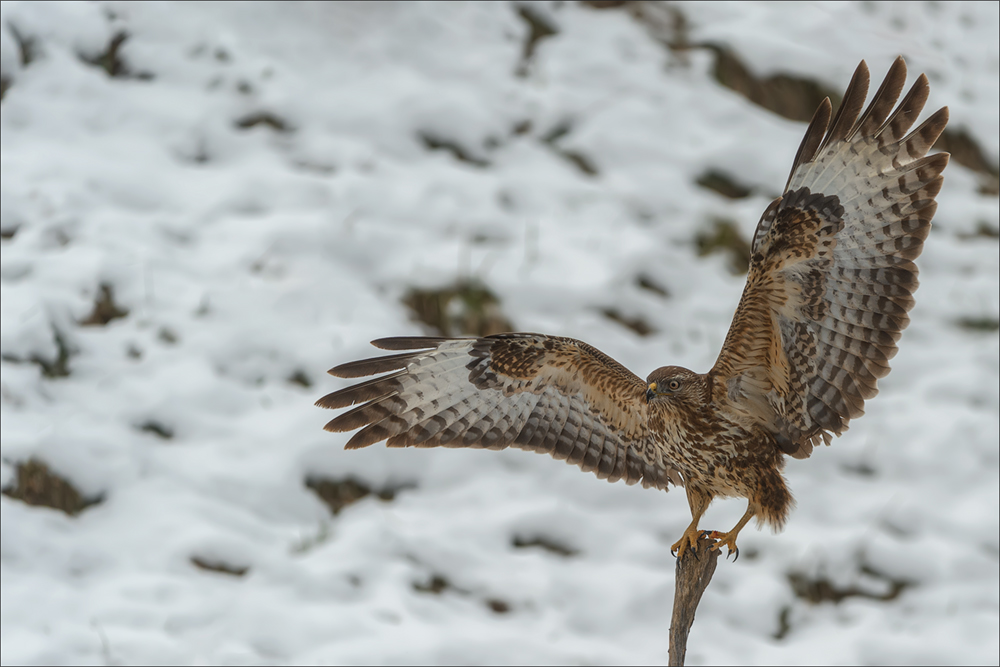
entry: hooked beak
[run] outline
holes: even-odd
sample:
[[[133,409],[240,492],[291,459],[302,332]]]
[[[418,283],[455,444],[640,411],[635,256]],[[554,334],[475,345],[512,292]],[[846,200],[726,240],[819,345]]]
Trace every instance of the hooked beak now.
[[[649,384],[646,394],[646,400],[648,404],[654,397],[657,386],[655,382]]]

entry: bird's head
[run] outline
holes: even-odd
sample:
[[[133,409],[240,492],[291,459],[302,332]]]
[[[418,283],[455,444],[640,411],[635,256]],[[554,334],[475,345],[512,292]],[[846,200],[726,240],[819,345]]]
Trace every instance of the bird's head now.
[[[646,397],[647,403],[667,402],[676,404],[681,403],[686,403],[697,405],[703,404],[708,401],[706,376],[695,373],[685,368],[674,366],[665,366],[657,369],[648,376]]]

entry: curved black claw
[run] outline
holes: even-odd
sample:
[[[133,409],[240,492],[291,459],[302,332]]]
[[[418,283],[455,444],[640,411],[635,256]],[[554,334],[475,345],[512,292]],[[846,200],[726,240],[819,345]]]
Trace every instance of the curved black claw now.
[[[728,550],[727,557],[727,561],[729,557],[729,556],[735,554],[735,555],[733,559],[734,564],[738,559],[739,555],[739,551],[738,547],[734,549],[736,550],[730,549]]]

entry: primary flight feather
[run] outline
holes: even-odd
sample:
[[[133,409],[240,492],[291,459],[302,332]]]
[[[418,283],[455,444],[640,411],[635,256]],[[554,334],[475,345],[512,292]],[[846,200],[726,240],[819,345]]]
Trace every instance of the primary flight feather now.
[[[705,375],[675,366],[659,367],[645,381],[581,340],[515,332],[478,338],[392,337],[373,341],[376,347],[401,353],[338,365],[329,373],[351,379],[389,373],[324,396],[316,404],[329,409],[356,406],[326,424],[328,431],[357,431],[345,446],[351,450],[386,440],[387,446],[506,448],[511,446],[551,454],[605,479],[667,490],[668,485],[684,485],[693,520],[672,549],[679,554],[698,543],[698,522],[714,497],[747,497],[747,512],[730,532],[711,534],[734,553],[739,532],[752,517],[779,530],[786,520],[793,502],[781,472],[785,455],[808,458],[814,446],[842,433],[877,391],[877,380],[887,374],[917,288],[917,259],[929,230],[948,154],[926,155],[947,124],[948,108],[940,109],[911,131],[930,90],[922,74],[897,106],[906,78],[905,62],[898,58],[863,114],[870,76],[865,62],[859,64],[833,121],[829,99],[820,104],[795,157],[784,194],[769,205],[754,232],[747,284],[716,365]]]

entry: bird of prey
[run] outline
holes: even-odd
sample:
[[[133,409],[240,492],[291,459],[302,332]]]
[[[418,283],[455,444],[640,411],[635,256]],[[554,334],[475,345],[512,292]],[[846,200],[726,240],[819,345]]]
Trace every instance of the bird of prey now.
[[[553,455],[604,479],[666,490],[671,483],[685,488],[693,520],[672,549],[679,557],[705,534],[738,556],[736,537],[751,518],[780,531],[794,502],[782,474],[785,455],[805,459],[816,445],[844,432],[850,420],[862,416],[864,402],[877,394],[877,380],[888,373],[918,285],[916,259],[927,236],[949,155],[925,155],[948,123],[948,108],[941,108],[910,132],[930,92],[927,78],[922,74],[895,108],[906,78],[906,63],[898,57],[863,114],[869,81],[867,65],[861,61],[832,120],[829,98],[819,104],[798,150],[783,194],[767,206],[753,235],[748,280],[717,362],[704,375],[676,366],[659,367],[644,381],[596,348],[575,339],[528,333],[509,333],[476,338],[397,337],[374,340],[373,346],[400,353],[339,365],[328,372],[343,379],[385,374],[324,396],[316,404],[325,408],[356,407],[334,418],[324,428],[335,433],[360,429],[345,445],[350,450],[386,440],[389,447],[467,447],[499,450],[510,446]],[[728,533],[698,531],[699,520],[714,497],[746,497],[747,512]]]

